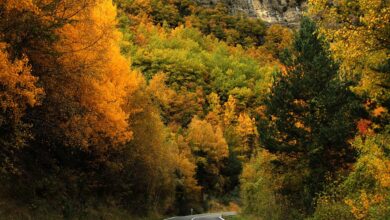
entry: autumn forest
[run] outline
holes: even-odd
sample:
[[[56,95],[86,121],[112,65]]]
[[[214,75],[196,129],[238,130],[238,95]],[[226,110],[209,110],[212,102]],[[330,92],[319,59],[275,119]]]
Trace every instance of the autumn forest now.
[[[174,216],[221,211],[236,211],[238,215],[230,219],[243,220],[337,220],[390,219],[390,2],[386,0],[309,0],[299,25],[272,23],[230,11],[227,1],[210,1],[209,5],[191,0],[0,0],[0,219],[162,219]]]

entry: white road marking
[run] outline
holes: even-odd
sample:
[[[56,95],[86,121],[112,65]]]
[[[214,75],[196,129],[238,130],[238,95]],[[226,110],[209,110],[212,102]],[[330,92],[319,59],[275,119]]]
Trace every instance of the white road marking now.
[[[191,220],[201,220],[203,218],[218,218],[220,220],[225,220],[222,216],[222,215],[231,216],[238,214],[235,212],[224,212],[222,213],[206,213],[197,215],[189,216],[188,215],[187,218],[191,218]],[[164,219],[165,220],[170,220],[178,218],[185,218],[186,216],[174,216],[176,217],[172,217]]]
[[[214,216],[209,216],[205,215],[207,216],[199,216],[191,218],[191,220],[195,220],[200,218],[204,218],[211,217],[211,218]],[[226,220],[222,218],[222,215],[221,215],[217,217],[221,220]]]

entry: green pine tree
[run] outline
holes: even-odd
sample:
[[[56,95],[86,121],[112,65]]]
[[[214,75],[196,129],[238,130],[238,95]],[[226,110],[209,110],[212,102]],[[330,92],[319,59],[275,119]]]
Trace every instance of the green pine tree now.
[[[266,115],[268,119],[260,122],[259,131],[264,148],[274,153],[281,154],[290,158],[289,162],[283,161],[278,162],[284,172],[288,170],[300,170],[302,175],[300,181],[292,181],[295,177],[286,177],[286,182],[282,193],[289,197],[294,207],[306,213],[311,213],[313,206],[313,201],[317,193],[322,190],[326,177],[331,177],[337,172],[343,169],[346,165],[354,160],[355,154],[348,141],[354,136],[357,117],[362,114],[359,100],[349,89],[348,83],[340,80],[338,76],[338,65],[331,58],[324,40],[317,34],[315,25],[309,18],[303,18],[300,31],[295,38],[294,47],[294,52],[285,56],[284,62],[286,66],[286,71],[277,74],[269,96],[266,102]]]

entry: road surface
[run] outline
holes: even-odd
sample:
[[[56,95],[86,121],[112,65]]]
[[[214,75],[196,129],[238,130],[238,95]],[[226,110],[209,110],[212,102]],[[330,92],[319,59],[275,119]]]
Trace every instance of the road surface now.
[[[236,215],[236,212],[223,212],[221,213],[211,213],[195,215],[185,216],[181,216],[173,217],[165,219],[166,220],[224,220],[223,216],[229,216]]]

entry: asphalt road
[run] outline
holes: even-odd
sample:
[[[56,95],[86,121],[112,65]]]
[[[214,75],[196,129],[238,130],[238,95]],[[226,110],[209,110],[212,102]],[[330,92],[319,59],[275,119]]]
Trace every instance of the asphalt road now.
[[[221,213],[211,213],[195,215],[185,216],[172,217],[164,220],[224,220],[223,216],[229,216],[236,215],[236,213],[234,212],[225,212]]]

